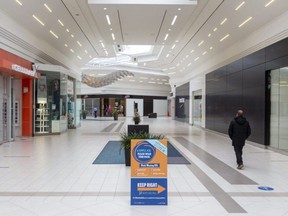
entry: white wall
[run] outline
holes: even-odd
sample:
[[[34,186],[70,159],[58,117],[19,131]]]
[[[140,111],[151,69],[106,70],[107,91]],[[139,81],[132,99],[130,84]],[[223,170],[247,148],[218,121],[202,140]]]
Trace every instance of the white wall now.
[[[168,116],[168,101],[166,100],[160,100],[154,99],[153,102],[153,113],[157,113],[157,116]]]
[[[138,112],[142,118],[143,114],[143,99],[136,99],[132,98],[134,99],[126,99],[126,115],[127,117],[131,117],[134,116],[134,102],[137,103],[138,103]]]

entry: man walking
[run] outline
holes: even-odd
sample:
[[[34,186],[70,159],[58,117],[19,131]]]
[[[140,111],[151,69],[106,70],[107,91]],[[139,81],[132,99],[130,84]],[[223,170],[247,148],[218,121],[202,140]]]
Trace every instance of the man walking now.
[[[245,144],[245,140],[250,136],[251,132],[250,124],[249,123],[243,115],[243,111],[242,110],[238,110],[236,114],[236,117],[231,121],[228,132],[229,136],[230,137],[232,141],[232,145],[234,148],[234,149],[236,156],[238,167],[236,168],[241,169],[243,169],[242,150]]]

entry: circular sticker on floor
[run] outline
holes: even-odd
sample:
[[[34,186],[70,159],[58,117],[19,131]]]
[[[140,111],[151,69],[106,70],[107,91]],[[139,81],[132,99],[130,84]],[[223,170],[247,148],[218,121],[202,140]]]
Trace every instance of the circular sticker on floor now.
[[[258,187],[258,189],[267,191],[271,191],[275,189],[274,188],[266,186],[262,186]]]

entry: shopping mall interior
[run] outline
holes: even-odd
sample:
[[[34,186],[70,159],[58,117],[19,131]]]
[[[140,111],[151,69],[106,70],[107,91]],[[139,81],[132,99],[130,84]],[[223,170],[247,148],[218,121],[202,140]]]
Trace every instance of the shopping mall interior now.
[[[288,135],[288,5],[286,0],[110,0],[0,0],[0,214],[13,216],[54,215],[147,216],[159,214],[173,216],[243,215],[264,216],[288,216]],[[233,146],[235,142],[230,139],[235,115],[242,116],[242,111],[251,129],[244,139],[243,162],[239,162],[239,155]]]

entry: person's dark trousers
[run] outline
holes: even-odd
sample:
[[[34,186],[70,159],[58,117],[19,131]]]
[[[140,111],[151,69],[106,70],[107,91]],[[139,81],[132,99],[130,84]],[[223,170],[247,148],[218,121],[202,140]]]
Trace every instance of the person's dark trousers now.
[[[96,119],[97,115],[97,111],[94,111],[94,116]]]
[[[237,163],[239,165],[243,165],[242,154],[242,152],[243,146],[234,146],[234,150],[236,155]]]

